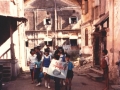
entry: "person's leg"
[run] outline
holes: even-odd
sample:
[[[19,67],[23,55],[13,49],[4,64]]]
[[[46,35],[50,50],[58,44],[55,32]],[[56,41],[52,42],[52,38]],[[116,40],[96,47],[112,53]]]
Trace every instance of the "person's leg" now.
[[[38,83],[38,84],[35,85],[37,86],[41,85],[40,81],[41,83],[39,76],[40,72],[40,68],[37,68],[36,71],[36,75]]]
[[[70,77],[69,79],[69,90],[71,90],[71,86],[72,84],[71,83],[72,79]]]
[[[34,82],[34,74],[33,69],[30,69],[31,76],[32,82],[33,84]]]
[[[41,82],[39,80],[40,68],[38,68],[37,67],[36,72],[37,70],[36,75],[38,83]]]
[[[47,80],[48,88],[50,88],[50,75],[47,74]]]
[[[47,87],[47,75],[44,71],[44,77],[45,83],[45,87]]]
[[[55,90],[60,90],[60,78],[55,77],[54,79],[55,81]]]
[[[68,88],[67,89],[69,81],[68,78],[66,78],[65,83],[65,90],[69,89]]]

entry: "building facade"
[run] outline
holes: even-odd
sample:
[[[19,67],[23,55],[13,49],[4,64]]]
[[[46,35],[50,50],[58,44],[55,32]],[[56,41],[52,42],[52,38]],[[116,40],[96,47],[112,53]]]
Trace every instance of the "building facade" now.
[[[84,47],[86,45],[92,45],[93,57],[93,66],[99,68],[99,69],[102,67],[100,67],[102,55],[102,50],[106,49],[108,50],[109,62],[109,79],[115,83],[120,83],[120,81],[118,73],[118,67],[115,63],[118,61],[119,51],[119,45],[120,43],[118,39],[119,39],[119,20],[120,22],[119,13],[119,1],[117,0],[86,0],[82,0],[82,7],[81,28],[81,34],[83,35],[81,39],[82,39],[82,46]],[[87,34],[84,34],[88,32],[86,31],[89,30],[88,38],[87,39],[85,38]],[[86,52],[84,49],[83,50],[83,52]],[[90,36],[90,40],[88,39]]]
[[[3,66],[6,66],[10,68],[10,73],[9,77],[11,78],[12,77],[16,77],[19,73],[20,66],[24,68],[25,64],[24,60],[23,56],[24,58],[24,45],[25,47],[24,41],[24,37],[23,39],[24,33],[24,22],[26,22],[26,19],[24,17],[24,1],[22,0],[1,0],[0,3],[0,27],[1,31],[0,36],[1,37],[0,44],[0,50],[1,48],[0,55],[0,61],[2,65],[3,63]]]
[[[53,0],[47,1],[41,0],[41,2],[39,2],[39,0],[32,1],[32,0],[27,4],[26,3],[25,12],[25,16],[28,20],[27,24],[26,25],[26,38],[28,41],[28,48],[30,49],[34,47],[39,45],[43,46],[45,45],[49,45],[51,46],[51,50],[53,50],[55,45],[62,46],[63,46],[65,50],[69,50],[70,47],[72,51],[78,52],[78,49],[81,45],[81,34],[80,30],[81,18],[80,6],[74,5],[69,4],[71,3],[65,2],[64,0],[58,1],[60,0]]]
[[[120,42],[119,37],[120,33],[120,29],[119,31],[120,27],[119,25],[120,21],[120,16],[119,18],[120,12],[118,11],[120,11],[119,7],[120,3],[119,0],[109,0],[109,19],[110,17],[109,22],[108,36],[107,41],[107,48],[109,52],[110,62],[110,80],[111,78],[114,82],[114,83],[118,84],[120,83],[119,72],[118,67],[115,63],[119,60],[118,59],[120,48],[119,49]]]

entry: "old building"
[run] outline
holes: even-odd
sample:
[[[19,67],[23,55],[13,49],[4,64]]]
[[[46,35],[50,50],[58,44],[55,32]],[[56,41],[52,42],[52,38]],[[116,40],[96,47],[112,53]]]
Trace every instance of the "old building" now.
[[[21,57],[24,57],[24,37],[23,39],[24,33],[24,24],[26,21],[26,19],[24,17],[24,1],[22,0],[1,0],[0,3],[0,30],[1,28],[0,33],[0,51],[1,49],[0,54],[0,64],[4,65],[3,66],[3,78],[11,79],[11,77],[16,77],[19,73],[19,68],[23,66],[23,69],[25,65],[24,58]],[[7,69],[9,70],[6,70]]]
[[[93,66],[101,71],[100,67],[102,54],[102,50],[106,49],[108,50],[109,62],[109,79],[115,83],[119,83],[120,80],[118,76],[118,68],[116,64],[115,64],[118,60],[119,46],[120,42],[119,41],[119,20],[120,22],[119,13],[119,1],[117,0],[82,0],[82,6],[81,27],[81,35],[83,35],[81,39],[82,41],[82,47],[86,46],[93,45],[92,49],[93,51]],[[87,49],[83,50],[84,54],[85,53]],[[89,49],[88,50],[89,52]]]
[[[72,51],[78,52],[78,49],[81,45],[81,30],[80,32],[81,17],[80,6],[78,5],[69,3],[67,0],[60,0],[62,1],[56,0],[41,0],[41,2],[38,1],[40,0],[29,0],[29,1],[25,6],[25,16],[28,20],[27,24],[26,25],[26,38],[28,42],[28,48],[30,49],[36,46],[41,45],[47,45],[47,44],[51,46],[51,50],[53,50],[55,45],[62,46],[63,46],[65,50],[71,50],[68,48],[71,48]]]
[[[119,10],[120,5],[119,7],[120,3],[119,0],[109,0],[109,19],[110,17],[109,22],[108,36],[107,41],[107,48],[109,52],[110,64],[110,79],[114,81],[114,83],[115,83],[119,84],[120,82],[119,73],[118,75],[119,71],[118,73],[118,67],[115,63],[118,61],[118,57],[120,49],[119,44],[120,46],[119,34],[120,36],[120,24],[119,26],[120,22],[120,16],[119,18],[120,13],[120,8]]]

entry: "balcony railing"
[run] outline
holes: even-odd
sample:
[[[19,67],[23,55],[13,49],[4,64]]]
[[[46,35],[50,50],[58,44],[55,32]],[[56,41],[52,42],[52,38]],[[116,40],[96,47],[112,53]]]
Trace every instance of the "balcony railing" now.
[[[0,57],[0,59],[10,59],[10,54],[11,48],[10,48],[4,52]]]

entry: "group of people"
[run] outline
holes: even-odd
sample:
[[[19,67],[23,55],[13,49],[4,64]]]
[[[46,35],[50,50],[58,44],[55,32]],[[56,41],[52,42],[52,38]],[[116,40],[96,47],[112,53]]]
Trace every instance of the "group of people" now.
[[[55,90],[60,90],[61,86],[61,85],[65,85],[65,90],[71,90],[71,83],[73,76],[73,72],[72,70],[74,67],[72,63],[71,61],[70,63],[70,55],[64,52],[64,49],[61,47],[56,46],[56,49],[53,55],[50,53],[50,49],[48,45],[47,48],[44,49],[44,52],[41,51],[41,47],[39,46],[35,47],[33,48],[35,49],[31,49],[30,53],[30,57],[28,59],[27,64],[30,68],[31,77],[32,81],[33,84],[36,79],[38,83],[37,82],[36,86],[40,86],[42,82],[42,76],[44,77],[45,87],[47,88],[51,88],[50,85],[50,77],[51,77],[48,73],[48,69],[52,60],[59,60],[60,62],[64,62],[68,65],[68,69],[66,79],[63,79],[56,77],[53,78],[55,82]]]

